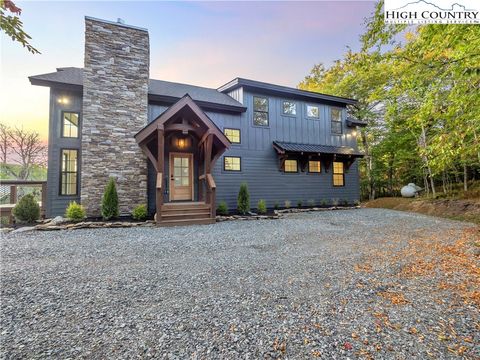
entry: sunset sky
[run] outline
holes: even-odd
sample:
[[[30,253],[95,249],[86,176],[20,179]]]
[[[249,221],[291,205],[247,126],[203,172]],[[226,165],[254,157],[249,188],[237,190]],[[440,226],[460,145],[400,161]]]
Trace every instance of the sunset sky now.
[[[323,62],[327,65],[340,58],[348,46],[355,50],[359,48],[359,35],[362,31],[364,19],[373,12],[374,2],[370,1],[269,2],[130,2],[125,1],[79,2],[15,1],[23,10],[21,18],[27,31],[32,37],[31,43],[40,51],[41,55],[33,55],[2,33],[1,42],[1,122],[36,129],[46,141],[48,134],[48,88],[29,85],[28,76],[52,72],[58,67],[83,67],[84,35],[84,15],[115,21],[120,17],[128,24],[147,28],[150,34],[151,56],[150,77],[154,78],[211,87],[217,87],[236,77],[242,77],[294,87],[301,81],[315,63]]]

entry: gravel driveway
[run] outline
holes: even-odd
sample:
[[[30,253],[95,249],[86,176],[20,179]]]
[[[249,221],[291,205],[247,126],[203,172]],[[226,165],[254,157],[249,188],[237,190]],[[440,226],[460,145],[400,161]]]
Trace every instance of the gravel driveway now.
[[[135,358],[160,357],[176,359],[197,358],[323,358],[434,359],[453,358],[459,354],[467,358],[480,357],[479,342],[480,320],[478,308],[470,304],[450,306],[455,294],[438,292],[431,281],[424,278],[398,278],[399,267],[380,261],[375,268],[362,271],[376,250],[387,247],[394,253],[408,246],[409,241],[427,232],[433,234],[440,243],[450,243],[460,233],[472,225],[423,215],[379,209],[354,210],[293,214],[279,220],[222,222],[214,225],[167,228],[89,229],[72,231],[21,233],[2,237],[1,242],[1,353],[3,358]],[[379,295],[390,290],[402,293],[408,301],[391,301]],[[457,338],[440,336],[444,322],[455,332]],[[464,348],[456,354],[460,341]],[[447,301],[437,301],[439,295]]]

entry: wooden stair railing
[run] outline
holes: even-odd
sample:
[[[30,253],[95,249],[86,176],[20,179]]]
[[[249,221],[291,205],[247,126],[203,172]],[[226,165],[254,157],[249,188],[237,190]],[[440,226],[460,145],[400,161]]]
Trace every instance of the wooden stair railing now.
[[[215,196],[216,189],[216,185],[212,175],[210,173],[206,174],[207,194],[207,202],[210,206],[211,207],[210,212],[211,218],[215,218],[216,211],[215,202],[216,194]]]

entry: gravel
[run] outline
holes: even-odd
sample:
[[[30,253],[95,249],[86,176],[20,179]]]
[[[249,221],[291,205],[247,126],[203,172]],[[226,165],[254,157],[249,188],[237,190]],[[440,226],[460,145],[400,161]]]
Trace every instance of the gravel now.
[[[400,280],[394,275],[398,269],[387,267],[379,272],[358,272],[354,265],[363,263],[368,255],[387,244],[394,251],[401,249],[420,232],[429,231],[445,243],[452,241],[455,234],[473,225],[416,214],[380,209],[356,210],[293,214],[278,220],[224,222],[211,225],[170,228],[127,228],[23,233],[1,236],[1,353],[3,358],[166,358],[170,359],[201,358],[280,358],[299,359],[317,357],[333,359],[348,358],[408,359],[451,358],[456,356],[449,348],[453,340],[441,338],[435,330],[444,321],[449,322],[459,337],[470,338],[463,356],[474,358],[479,356],[479,309],[471,306],[452,307],[433,301],[434,292],[429,282],[421,279]],[[404,305],[391,305],[377,293],[393,288],[402,290],[413,301]],[[414,326],[422,335],[411,331]]]

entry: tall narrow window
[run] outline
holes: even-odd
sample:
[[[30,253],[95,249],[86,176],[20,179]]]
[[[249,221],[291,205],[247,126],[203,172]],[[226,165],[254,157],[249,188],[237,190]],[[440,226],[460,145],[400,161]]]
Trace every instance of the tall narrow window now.
[[[239,157],[226,157],[228,156],[224,157],[224,170],[227,171],[241,171],[241,158]]]
[[[344,163],[342,162],[333,162],[333,186],[340,186],[338,187],[344,186],[345,181],[344,176]]]
[[[253,99],[253,111],[253,124],[259,126],[269,126],[268,99],[263,97],[254,96]]]
[[[292,101],[283,101],[283,114],[288,115],[296,115],[296,103]]]
[[[342,134],[342,113],[341,109],[335,108],[331,108],[331,130],[332,134]]]
[[[230,142],[234,144],[238,144],[241,142],[240,135],[240,131],[239,129],[235,129],[225,128],[224,131],[225,136],[227,137]]]
[[[79,126],[79,115],[78,113],[70,112],[63,112],[62,115],[62,137],[73,138],[78,138],[79,130],[78,132]]]
[[[290,173],[298,172],[298,165],[297,160],[285,160],[284,165],[284,171]]]
[[[321,162],[317,160],[311,160],[308,162],[309,172],[310,173],[320,173],[321,171]]]
[[[61,149],[61,163],[60,186],[60,195],[77,195],[77,186],[78,164],[78,150],[70,149]]]

